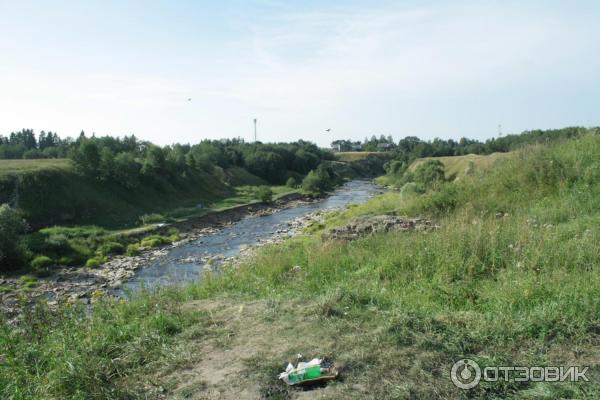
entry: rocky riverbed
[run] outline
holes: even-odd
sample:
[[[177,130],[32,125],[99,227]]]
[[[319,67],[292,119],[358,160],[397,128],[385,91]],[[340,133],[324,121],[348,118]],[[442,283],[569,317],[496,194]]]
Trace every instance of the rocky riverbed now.
[[[170,250],[188,243],[192,242],[213,234],[243,218],[254,218],[272,214],[288,208],[310,203],[316,201],[304,198],[290,201],[280,201],[268,207],[258,205],[245,207],[243,214],[238,209],[212,216],[206,227],[200,227],[193,223],[178,226],[188,230],[180,234],[181,240],[170,245],[152,249],[142,249],[138,256],[113,256],[105,263],[94,269],[82,267],[73,268],[61,267],[51,276],[32,280],[14,277],[0,278],[0,284],[4,289],[0,296],[0,307],[7,315],[15,317],[23,303],[42,300],[47,301],[50,306],[66,301],[89,304],[102,295],[114,295],[123,284],[134,276],[137,270],[166,256]],[[289,221],[283,229],[279,229],[267,240],[261,241],[258,245],[243,247],[237,257],[226,257],[222,255],[211,255],[189,258],[184,261],[207,266],[226,263],[237,264],[243,258],[251,255],[255,247],[271,243],[276,243],[296,234],[311,223],[320,218],[321,212],[307,214]]]
[[[57,267],[52,276],[40,278],[14,276],[0,278],[0,308],[14,319],[25,304],[42,300],[53,306],[63,302],[78,302],[89,304],[102,296],[127,296],[129,291],[135,291],[141,287],[152,288],[164,285],[175,285],[198,281],[206,271],[220,272],[224,267],[235,267],[246,257],[251,257],[259,246],[279,242],[297,234],[312,223],[323,219],[323,214],[337,208],[345,208],[347,204],[364,202],[373,196],[382,193],[382,188],[366,180],[356,180],[344,184],[324,199],[308,199],[297,193],[291,194],[271,204],[249,204],[191,219],[160,228],[166,232],[170,227],[176,227],[180,233],[181,240],[168,246],[143,249],[138,256],[114,256],[97,268]]]

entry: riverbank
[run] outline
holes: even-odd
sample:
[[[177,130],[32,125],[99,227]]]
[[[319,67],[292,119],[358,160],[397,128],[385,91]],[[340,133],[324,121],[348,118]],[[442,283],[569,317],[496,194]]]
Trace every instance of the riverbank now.
[[[587,137],[580,140],[522,150],[516,156],[500,162],[493,170],[444,184],[422,195],[388,192],[365,203],[324,215],[308,232],[276,245],[263,247],[235,268],[187,286],[138,293],[127,302],[105,297],[97,298],[92,314],[83,306],[27,308],[22,325],[3,324],[0,330],[0,397],[19,399],[111,398],[150,399],[230,399],[253,398],[278,399],[326,398],[343,399],[454,399],[495,398],[517,399],[600,398],[600,302],[600,201],[599,166],[600,137]],[[470,391],[457,388],[450,377],[454,363],[467,357],[481,366],[586,366],[588,382],[482,381]],[[276,377],[300,353],[306,358],[322,357],[339,368],[339,380],[303,391],[286,385]],[[404,231],[404,226],[355,239],[354,233],[365,231],[353,221],[384,214],[394,221],[405,214],[418,226],[418,216],[435,222],[440,228]],[[333,230],[344,237],[328,239],[321,234],[344,226],[357,228]]]
[[[108,256],[108,261],[95,268],[61,266],[55,269],[50,276],[37,278],[27,275],[0,278],[0,310],[13,317],[17,316],[24,302],[44,300],[51,306],[56,306],[61,302],[78,302],[89,305],[102,295],[110,295],[119,288],[141,268],[166,255],[170,250],[212,234],[245,218],[254,218],[272,214],[287,208],[319,201],[296,192],[279,196],[273,203],[267,204],[258,201],[231,207],[196,217],[186,219],[170,224],[162,224],[130,232],[129,238],[142,237],[152,233],[164,233],[173,228],[177,229],[181,239],[171,244],[155,248],[141,248],[138,255],[133,256],[121,255]],[[195,260],[202,264],[214,261],[206,257]],[[298,228],[306,223],[293,222],[289,228]],[[220,262],[233,260],[222,257],[216,257]],[[306,224],[311,219],[307,217]]]
[[[160,285],[170,285],[196,281],[207,272],[219,272],[221,264],[232,263],[237,256],[226,246],[210,254],[206,251],[196,254],[201,249],[211,245],[212,238],[241,220],[271,215],[285,209],[303,209],[302,214],[310,214],[299,217],[293,212],[285,217],[287,223],[271,232],[271,228],[259,228],[264,233],[258,241],[250,235],[239,252],[245,254],[249,253],[248,248],[257,245],[274,242],[280,239],[291,237],[313,220],[314,210],[304,208],[308,205],[335,202],[329,195],[324,198],[313,198],[291,189],[286,193],[280,191],[270,204],[257,201],[223,208],[199,215],[182,218],[168,224],[156,224],[130,230],[111,233],[116,245],[123,243],[135,246],[135,254],[121,255],[107,254],[103,262],[99,262],[95,268],[58,266],[48,270],[52,273],[38,277],[31,275],[15,275],[0,278],[0,308],[14,318],[25,303],[43,300],[53,307],[62,302],[90,304],[103,295],[115,295],[124,296],[128,291]],[[332,192],[334,198],[342,195],[342,205],[349,201],[369,197],[359,188],[345,189],[347,183]],[[177,275],[191,273],[192,277],[181,282],[176,276],[174,281],[165,281],[159,277],[170,273]],[[192,246],[193,251],[184,257],[169,255],[179,248]],[[151,240],[147,238],[158,238],[170,241],[158,246],[143,246]],[[236,233],[230,231],[222,241],[241,240]],[[144,269],[142,275],[151,274],[151,279],[137,278],[141,269],[152,265],[153,270]],[[254,231],[253,226],[248,226],[247,231]],[[111,238],[107,235],[105,242],[111,242]],[[208,238],[203,245],[201,238]],[[175,267],[163,267],[174,263]],[[379,191],[373,186],[373,192]]]

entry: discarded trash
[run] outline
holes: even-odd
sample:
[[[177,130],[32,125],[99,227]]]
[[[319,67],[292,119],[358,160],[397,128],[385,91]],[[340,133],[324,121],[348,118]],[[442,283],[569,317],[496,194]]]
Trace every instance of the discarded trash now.
[[[280,374],[279,378],[289,385],[305,384],[321,382],[335,379],[339,375],[335,367],[324,365],[321,359],[316,358],[308,362],[299,362],[295,368],[290,362],[285,371]]]

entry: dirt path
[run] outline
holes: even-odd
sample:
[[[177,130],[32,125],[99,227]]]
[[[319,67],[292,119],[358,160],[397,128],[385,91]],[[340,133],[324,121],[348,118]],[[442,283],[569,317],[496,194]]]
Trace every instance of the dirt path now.
[[[267,398],[302,399],[335,398],[337,383],[331,383],[324,387],[303,391],[288,387],[277,379],[277,375],[289,361],[295,361],[297,352],[312,349],[314,354],[305,353],[307,358],[327,356],[321,352],[334,346],[333,339],[324,337],[323,328],[315,317],[305,313],[300,304],[257,301],[238,304],[231,302],[197,301],[186,304],[185,309],[208,313],[210,324],[207,335],[199,337],[192,353],[195,360],[186,369],[172,371],[158,378],[172,388],[166,398],[173,399],[260,399]]]

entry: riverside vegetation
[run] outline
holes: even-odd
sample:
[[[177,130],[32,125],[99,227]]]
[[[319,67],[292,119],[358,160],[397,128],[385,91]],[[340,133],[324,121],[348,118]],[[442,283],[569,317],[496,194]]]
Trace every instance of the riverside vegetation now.
[[[56,266],[86,265],[93,268],[106,261],[108,256],[126,253],[134,256],[140,248],[158,246],[179,240],[174,229],[157,231],[161,224],[180,221],[238,205],[256,202],[268,202],[301,189],[306,195],[319,196],[348,177],[364,173],[364,168],[350,168],[346,164],[334,161],[332,154],[304,141],[287,144],[246,143],[241,140],[213,141],[206,140],[196,145],[176,145],[160,147],[131,136],[122,138],[86,136],[83,132],[77,139],[61,139],[56,134],[42,132],[37,140],[32,130],[24,130],[0,139],[0,157],[11,158],[0,161],[0,203],[7,203],[0,210],[0,273],[29,269],[39,275],[49,275]],[[28,159],[35,156],[52,157],[66,156],[70,159]],[[381,171],[381,161],[371,166]]]
[[[11,399],[52,398],[201,398],[216,394],[224,398],[256,397],[291,399],[301,394],[277,381],[276,374],[298,353],[325,357],[339,365],[343,378],[311,393],[326,398],[380,399],[385,398],[489,398],[542,399],[600,397],[599,373],[600,293],[600,136],[590,132],[576,138],[522,148],[501,159],[486,171],[475,168],[451,183],[440,177],[440,164],[428,166],[431,173],[417,175],[424,181],[403,183],[423,186],[418,190],[390,191],[362,205],[331,213],[308,229],[308,233],[278,245],[264,247],[237,268],[185,288],[139,293],[127,302],[98,296],[90,316],[83,306],[73,304],[50,309],[42,302],[26,307],[19,325],[3,324],[0,331],[0,396]],[[455,388],[450,381],[450,366],[465,356],[482,365],[588,365],[590,382],[570,383],[519,382],[484,382],[468,392]],[[379,233],[351,241],[321,240],[321,235],[358,217],[383,214],[427,217],[440,227],[433,230]]]

